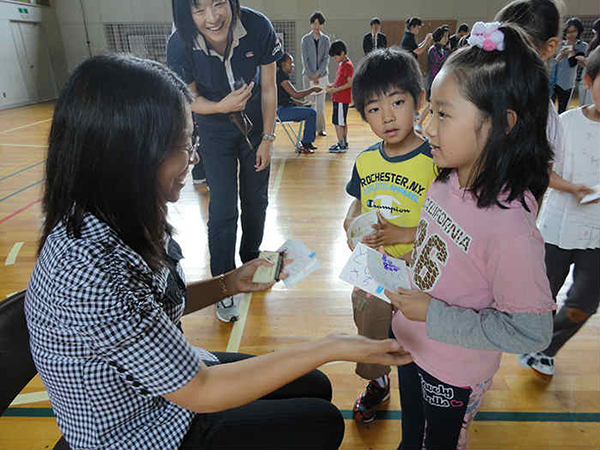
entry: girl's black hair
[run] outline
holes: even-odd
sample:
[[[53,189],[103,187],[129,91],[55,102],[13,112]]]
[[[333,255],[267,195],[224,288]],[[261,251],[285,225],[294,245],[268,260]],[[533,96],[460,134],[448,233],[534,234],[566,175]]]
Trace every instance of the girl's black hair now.
[[[404,50],[396,48],[387,48],[372,51],[360,62],[354,74],[352,85],[352,96],[356,109],[366,121],[365,106],[374,95],[381,95],[399,89],[408,93],[412,96],[416,109],[423,87],[423,80],[418,63],[412,55]]]
[[[449,30],[448,25],[443,25],[435,29],[432,35],[434,43],[439,43],[443,37],[446,33],[449,33]]]
[[[185,123],[186,104],[192,101],[191,91],[173,72],[159,63],[130,56],[109,54],[90,58],[76,68],[60,95],[55,108],[50,132],[43,201],[45,217],[39,252],[56,225],[64,220],[69,236],[80,237],[84,216],[89,212],[107,224],[128,246],[141,255],[153,270],[169,263],[165,254],[163,234],[172,230],[166,221],[166,208],[159,198],[157,173],[159,166],[169,151],[176,147],[182,136]]]
[[[288,53],[283,53],[283,54],[276,64],[278,68],[281,68],[282,64],[286,62],[291,59],[291,55]]]
[[[600,72],[600,47],[597,47],[589,54],[586,66],[585,73],[591,80],[593,82],[596,78]]]
[[[560,13],[556,4],[553,0],[515,0],[507,5],[497,13],[495,20],[505,23],[511,23],[520,26],[529,36],[533,41],[537,49],[542,49],[547,40],[558,36],[560,25]]]
[[[478,207],[483,208],[495,205],[503,207],[502,202],[519,199],[527,210],[524,194],[528,189],[539,200],[547,188],[549,180],[548,167],[553,154],[546,135],[549,91],[549,82],[545,66],[531,45],[527,36],[520,28],[505,24],[498,29],[504,33],[505,51],[486,51],[476,46],[465,47],[452,54],[442,69],[448,76],[452,76],[464,97],[477,107],[482,121],[490,121],[490,130],[484,148],[474,166],[468,182],[469,190],[476,196]],[[437,179],[441,181],[447,180],[453,168],[440,169]],[[510,110],[516,114],[517,120],[510,130],[507,115]]]
[[[567,29],[572,26],[574,26],[577,30],[577,39],[579,39],[584,30],[583,24],[582,24],[581,20],[577,17],[570,17],[565,23],[563,29],[563,33],[566,34]]]
[[[192,18],[191,7],[198,7],[199,0],[172,0],[172,8],[174,23],[182,39],[190,51],[197,36],[200,34]],[[241,15],[241,9],[239,0],[228,0],[232,11],[232,18],[229,30],[227,49],[224,56],[228,55],[233,38],[233,31]]]
[[[595,32],[594,34],[594,38],[592,40],[589,44],[587,52],[588,52],[588,56],[591,52],[597,48],[600,42],[600,19],[598,19],[593,22],[591,30]]]

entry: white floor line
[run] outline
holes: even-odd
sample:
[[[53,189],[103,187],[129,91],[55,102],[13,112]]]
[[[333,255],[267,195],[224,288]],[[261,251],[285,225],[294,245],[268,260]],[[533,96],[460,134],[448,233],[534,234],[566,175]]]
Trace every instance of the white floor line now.
[[[47,122],[52,120],[52,118],[48,118],[40,121],[25,125],[14,128],[8,130],[0,131],[0,135],[6,134],[15,131],[26,128],[32,126]]]
[[[11,406],[26,404],[31,403],[35,403],[44,401],[48,401],[49,399],[48,395],[46,391],[41,391],[39,392],[27,393],[23,394],[19,394],[13,401],[10,405]]]
[[[228,352],[238,352],[243,335],[246,321],[251,301],[252,294],[245,294],[243,299],[240,303],[239,308],[239,319],[234,324],[230,336],[226,350]],[[285,167],[286,158],[282,158],[280,163],[273,188],[272,196],[270,197],[276,198],[278,194]]]
[[[47,145],[27,144],[20,144],[4,143],[0,143],[0,146],[9,147],[18,147],[37,148],[46,148],[49,146]]]
[[[20,250],[24,244],[24,242],[18,242],[16,243],[15,243],[7,256],[5,263],[5,266],[12,265],[16,262],[17,257]]]

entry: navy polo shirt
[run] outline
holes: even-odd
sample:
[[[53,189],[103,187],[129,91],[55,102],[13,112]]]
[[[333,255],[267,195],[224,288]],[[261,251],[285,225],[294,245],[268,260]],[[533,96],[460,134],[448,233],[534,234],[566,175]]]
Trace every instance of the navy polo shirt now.
[[[274,29],[268,18],[261,13],[242,6],[240,19],[242,27],[238,45],[234,47],[230,59],[232,74],[236,82],[241,81],[248,83],[254,81],[255,85],[250,99],[246,105],[246,112],[254,125],[254,129],[262,130],[262,119],[260,85],[260,66],[272,63],[281,58],[283,51]],[[230,93],[232,89],[226,68],[226,61],[214,54],[208,54],[196,44],[191,51],[186,46],[179,33],[175,31],[169,39],[167,46],[167,64],[188,84],[195,83],[199,95],[213,102],[218,102]],[[226,114],[202,115],[196,114],[196,120],[200,126],[213,127],[231,126]],[[197,39],[204,40],[200,34]]]
[[[413,51],[418,48],[418,45],[416,41],[415,36],[414,34],[408,31],[406,31],[403,38],[401,43],[401,47],[405,50],[409,52],[416,58],[418,58],[418,55]]]

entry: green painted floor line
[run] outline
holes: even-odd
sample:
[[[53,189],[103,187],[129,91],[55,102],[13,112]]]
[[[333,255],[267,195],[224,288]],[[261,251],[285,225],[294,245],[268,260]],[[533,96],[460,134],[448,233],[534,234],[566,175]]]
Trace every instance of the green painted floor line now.
[[[527,412],[496,412],[482,411],[477,414],[475,421],[520,422],[571,422],[594,423],[600,422],[600,413],[593,413]],[[7,409],[3,415],[5,417],[54,417],[53,409],[49,408],[22,408],[14,407]],[[377,415],[377,419],[382,420],[401,420],[401,411],[396,410],[394,411],[379,411]],[[341,410],[343,417],[348,420],[352,419],[352,410]]]

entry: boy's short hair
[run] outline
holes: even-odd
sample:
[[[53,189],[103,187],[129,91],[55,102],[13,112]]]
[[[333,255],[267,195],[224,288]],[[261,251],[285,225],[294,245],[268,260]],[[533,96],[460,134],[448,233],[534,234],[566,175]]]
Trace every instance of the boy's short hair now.
[[[591,80],[593,82],[599,74],[600,70],[600,46],[594,49],[590,54],[588,58],[585,73]]]
[[[393,48],[377,49],[368,54],[360,63],[354,75],[352,85],[352,94],[355,107],[365,121],[366,120],[365,107],[373,95],[379,95],[392,91],[397,88],[409,93],[412,97],[416,107],[423,88],[423,81],[417,60],[409,53],[404,50]]]
[[[459,33],[463,32],[468,33],[469,31],[469,25],[466,23],[464,23],[460,25],[457,31],[457,33]]]
[[[347,47],[344,41],[342,40],[336,40],[331,43],[331,45],[329,51],[329,56],[332,56],[330,57],[341,55],[343,51],[346,55],[347,53]]]
[[[422,20],[418,17],[412,17],[408,19],[407,19],[406,23],[407,29],[409,29],[415,26],[422,26],[423,24]]]
[[[312,14],[310,18],[310,22],[311,24],[314,23],[315,20],[319,20],[319,22],[322,26],[325,22],[325,18],[322,12],[320,11],[316,11],[316,12]]]
[[[373,17],[370,22],[370,26],[373,26],[374,24],[381,25],[381,20],[377,17]]]

